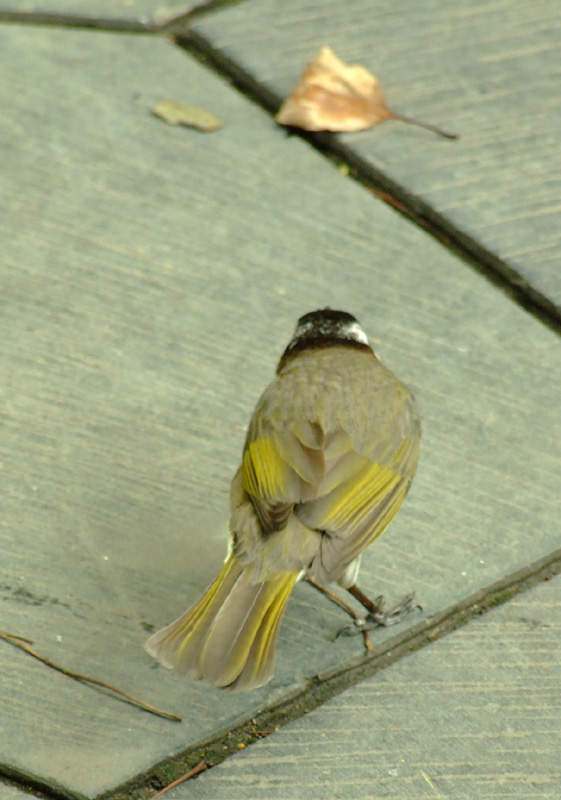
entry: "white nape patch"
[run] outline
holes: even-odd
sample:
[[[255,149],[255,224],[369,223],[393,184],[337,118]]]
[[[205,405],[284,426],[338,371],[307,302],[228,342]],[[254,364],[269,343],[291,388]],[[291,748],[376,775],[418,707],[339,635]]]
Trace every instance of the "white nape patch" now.
[[[302,339],[306,339],[308,336],[317,337],[332,337],[342,339],[353,340],[368,345],[368,339],[357,320],[345,321],[343,319],[321,318],[318,314],[317,316],[304,322],[300,322],[297,326],[292,342]]]
[[[362,329],[359,323],[355,321],[356,322],[349,323],[342,326],[341,332],[343,336],[353,339],[364,344],[368,344],[368,339],[366,335]]]
[[[298,324],[294,335],[294,339],[302,337],[307,333],[313,328],[315,323],[312,321],[308,321],[310,322],[302,323]]]

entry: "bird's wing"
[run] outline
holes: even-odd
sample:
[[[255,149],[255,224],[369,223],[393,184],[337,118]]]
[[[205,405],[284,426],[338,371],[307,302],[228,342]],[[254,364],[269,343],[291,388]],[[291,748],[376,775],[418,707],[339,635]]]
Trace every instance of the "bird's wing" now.
[[[391,412],[380,424],[379,429],[365,438],[350,419],[342,419],[351,446],[347,451],[326,459],[326,473],[315,500],[303,504],[297,511],[300,521],[308,527],[325,532],[321,547],[312,569],[312,575],[324,582],[337,580],[347,566],[359,556],[384,530],[396,514],[407,492],[416,468],[419,454],[420,430],[412,397],[405,387],[400,386],[393,403],[387,405]]]
[[[419,453],[420,431],[414,400],[409,390],[384,368],[383,374],[377,373],[361,387],[365,396],[371,397],[370,410],[364,415],[357,413],[356,405],[336,397],[330,399],[330,409],[314,407],[307,416],[289,418],[267,406],[267,392],[254,414],[248,431],[241,470],[242,490],[249,496],[263,534],[284,529],[293,513],[305,528],[323,533],[320,551],[314,561],[318,564],[316,576],[323,581],[336,580],[350,563],[385,529],[403,502],[416,468]]]
[[[269,420],[254,417],[250,426],[243,457],[241,472],[243,489],[250,496],[262,529],[265,534],[285,527],[295,505],[314,495],[325,474],[325,463],[323,449],[323,435],[319,426],[306,422],[290,425],[283,425],[281,429]]]

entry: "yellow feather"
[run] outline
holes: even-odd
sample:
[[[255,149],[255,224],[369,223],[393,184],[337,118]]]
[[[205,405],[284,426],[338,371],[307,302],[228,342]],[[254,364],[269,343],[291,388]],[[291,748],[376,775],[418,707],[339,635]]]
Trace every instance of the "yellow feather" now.
[[[357,538],[356,543],[353,543],[357,549],[357,554],[368,547],[374,540],[383,533],[394,517],[401,506],[407,490],[407,483],[403,482],[393,493],[389,498],[387,505],[376,517],[372,526],[366,527],[363,535]]]
[[[264,635],[267,640],[270,630],[287,600],[298,577],[298,573],[280,573],[255,588],[256,592],[245,617],[236,622],[233,630],[229,619],[226,627],[226,617],[218,615],[202,647],[199,662],[204,677],[212,676],[211,682],[215,685],[226,687],[240,678],[253,651],[266,645],[260,641]],[[229,647],[225,649],[224,644],[230,636]],[[243,574],[240,581],[248,581],[247,575]],[[220,653],[220,664],[216,660],[216,652]],[[251,593],[251,584],[246,584]]]
[[[147,643],[147,649],[167,666],[176,668],[180,674],[187,674],[192,678],[200,677],[197,663],[199,650],[215,617],[231,591],[242,571],[240,565],[231,554],[227,559],[219,575],[199,600],[179,618],[152,636]]]
[[[253,496],[268,497],[282,496],[286,494],[286,484],[287,466],[279,454],[272,437],[263,437],[251,443],[244,452],[242,470],[243,486],[246,491]]]
[[[343,534],[343,539],[327,539],[324,544],[326,549],[323,554],[322,566],[331,569],[331,565],[339,563],[344,559],[344,564],[349,564],[358,556],[376,539],[382,534],[397,512],[402,503],[408,488],[408,482],[402,480],[379,502],[367,507],[366,512],[371,516],[361,515],[362,521],[359,525],[354,518]]]
[[[272,602],[263,616],[259,629],[256,634],[239,677],[230,685],[226,687],[232,691],[242,691],[252,686],[258,686],[269,679],[266,675],[268,668],[272,673],[274,654],[270,649],[274,648],[284,610],[298,576],[298,573],[288,573],[283,576]]]
[[[232,565],[233,558],[230,555],[218,576],[198,602],[192,608],[189,614],[171,631],[167,641],[170,643],[181,640],[176,649],[177,660],[179,660],[182,652],[189,643],[192,632],[196,634],[198,626],[205,614],[212,606],[216,596],[220,589],[223,588],[223,582],[229,572]]]
[[[378,464],[371,464],[358,479],[343,484],[330,500],[329,505],[318,526],[323,529],[335,529],[343,527],[352,521],[352,530],[356,527],[364,517],[372,511],[394,487],[400,479],[389,467],[382,467]]]

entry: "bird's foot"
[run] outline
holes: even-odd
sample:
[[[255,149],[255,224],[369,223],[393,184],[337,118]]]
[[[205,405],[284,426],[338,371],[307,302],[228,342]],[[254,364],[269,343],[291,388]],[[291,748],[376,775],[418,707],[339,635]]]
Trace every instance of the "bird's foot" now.
[[[388,627],[398,623],[410,613],[416,610],[422,610],[421,606],[414,603],[415,593],[413,592],[407,595],[395,606],[392,609],[384,610],[384,600],[383,596],[376,598],[376,609],[369,611],[364,621],[366,629],[370,629],[379,626]]]
[[[355,619],[352,624],[346,626],[338,632],[337,637],[342,635],[346,636],[369,631],[377,627],[388,627],[398,623],[411,612],[423,609],[420,605],[414,604],[415,592],[406,595],[393,609],[384,610],[384,596],[379,596],[373,602],[355,587],[351,587],[349,591],[368,611],[366,617]]]
[[[347,626],[357,633],[362,633],[366,650],[372,654],[373,648],[368,636],[368,629],[360,627],[363,621],[350,605],[349,605],[337,595],[319,584],[311,578],[307,576],[306,581],[318,591],[337,605],[345,610],[353,619],[353,623]],[[339,637],[340,633],[337,633],[333,640],[335,640]]]

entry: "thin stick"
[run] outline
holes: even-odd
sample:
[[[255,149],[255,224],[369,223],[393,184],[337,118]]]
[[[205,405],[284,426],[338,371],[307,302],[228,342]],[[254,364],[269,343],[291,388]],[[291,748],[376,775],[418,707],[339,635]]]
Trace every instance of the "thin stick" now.
[[[396,113],[392,111],[392,118],[413,125],[424,128],[442,137],[455,140],[460,138],[458,134],[449,132],[437,126],[412,117]]]
[[[124,698],[134,704],[147,711],[156,715],[164,717],[171,720],[181,722],[182,718],[170,712],[158,708],[144,701],[139,699],[128,693],[102,681],[68,670],[58,665],[49,659],[39,654],[30,645],[32,641],[20,636],[0,631],[0,639],[4,640],[27,653],[49,667],[77,681],[92,684],[106,689]]]
[[[176,787],[182,783],[202,772],[206,770],[208,766],[203,759],[202,760],[184,775],[174,781],[154,795],[149,800],[153,800],[160,797],[168,791]]]
[[[355,612],[353,608],[343,600],[339,596],[325,588],[309,577],[306,577],[306,581],[318,591],[347,612],[355,621],[361,619],[359,615]],[[365,645],[368,652],[374,652],[374,649],[370,641],[367,630],[361,629]]]

